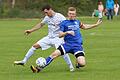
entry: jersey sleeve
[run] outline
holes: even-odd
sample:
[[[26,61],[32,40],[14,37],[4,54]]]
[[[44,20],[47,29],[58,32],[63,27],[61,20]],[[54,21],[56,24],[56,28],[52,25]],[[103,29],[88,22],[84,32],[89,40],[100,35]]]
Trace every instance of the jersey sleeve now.
[[[65,32],[65,28],[64,21],[60,23],[60,31]]]

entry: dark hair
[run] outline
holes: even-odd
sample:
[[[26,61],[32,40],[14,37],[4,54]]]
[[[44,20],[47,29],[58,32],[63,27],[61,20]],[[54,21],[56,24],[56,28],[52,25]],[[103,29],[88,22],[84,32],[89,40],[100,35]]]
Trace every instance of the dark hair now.
[[[74,7],[70,7],[69,6],[68,11],[76,11],[76,8]]]
[[[46,10],[45,9],[49,10],[53,8],[49,5],[47,4],[42,7],[42,11]]]

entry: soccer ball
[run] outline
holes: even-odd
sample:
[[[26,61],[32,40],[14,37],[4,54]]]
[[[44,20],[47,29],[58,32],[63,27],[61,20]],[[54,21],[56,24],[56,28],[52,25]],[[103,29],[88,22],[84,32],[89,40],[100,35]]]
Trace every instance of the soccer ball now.
[[[46,59],[42,57],[39,57],[36,61],[37,66],[42,67],[44,67],[46,64]]]

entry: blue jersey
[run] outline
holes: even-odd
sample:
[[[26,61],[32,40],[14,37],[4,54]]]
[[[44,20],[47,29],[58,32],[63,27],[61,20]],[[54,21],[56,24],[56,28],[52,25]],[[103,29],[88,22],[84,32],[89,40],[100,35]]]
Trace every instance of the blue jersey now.
[[[64,32],[69,31],[74,31],[75,35],[74,36],[70,34],[65,35],[64,39],[65,43],[67,43],[74,46],[80,46],[82,43],[82,37],[80,31],[80,21],[78,20],[64,20],[64,21],[60,23],[60,31]]]
[[[106,8],[109,10],[110,9],[114,9],[114,1],[112,0],[107,0],[106,4]]]

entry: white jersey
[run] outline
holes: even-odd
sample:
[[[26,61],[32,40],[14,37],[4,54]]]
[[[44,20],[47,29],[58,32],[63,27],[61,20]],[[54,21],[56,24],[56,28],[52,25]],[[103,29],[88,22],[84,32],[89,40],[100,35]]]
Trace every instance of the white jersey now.
[[[41,23],[49,24],[48,25],[48,37],[50,38],[54,38],[59,36],[59,31],[60,27],[59,26],[60,22],[64,21],[62,20],[66,20],[66,19],[63,15],[59,13],[55,13],[55,15],[51,17],[45,16]]]

